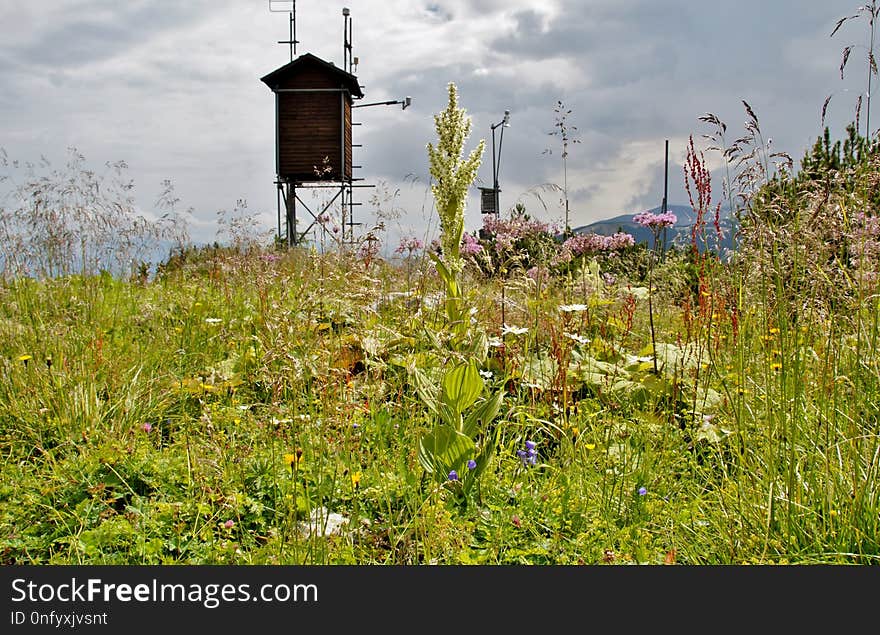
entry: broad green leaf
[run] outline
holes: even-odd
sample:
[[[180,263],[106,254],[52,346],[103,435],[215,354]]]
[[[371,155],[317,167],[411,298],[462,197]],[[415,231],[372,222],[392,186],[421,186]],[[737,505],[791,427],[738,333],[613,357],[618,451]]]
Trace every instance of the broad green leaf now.
[[[420,368],[411,369],[410,376],[415,387],[416,392],[422,401],[432,413],[438,414],[437,404],[438,406],[439,391],[436,385],[434,385],[424,372]]]
[[[694,438],[697,440],[702,440],[711,443],[718,443],[724,440],[727,436],[731,434],[731,431],[723,429],[723,428],[704,419],[696,431]]]
[[[437,254],[429,251],[428,253],[430,257],[434,263],[439,275],[444,282],[448,285],[452,279],[448,269],[442,261]]]
[[[447,425],[456,430],[460,430],[462,427],[462,415],[448,404],[442,401],[437,404],[437,411],[442,422]]]
[[[470,352],[476,360],[482,363],[485,361],[488,355],[488,338],[486,333],[483,329],[478,329],[473,336],[470,348]]]
[[[523,368],[522,375],[523,382],[536,386],[542,390],[547,390],[552,386],[558,371],[558,365],[556,360],[544,355],[535,355],[528,360]]]
[[[649,289],[645,287],[633,287],[621,292],[623,293],[630,294],[638,300],[647,300],[649,295]]]
[[[472,438],[475,434],[494,420],[498,413],[502,404],[506,390],[502,388],[490,398],[479,403],[467,416],[464,421],[462,432]]]
[[[461,474],[466,467],[467,461],[475,456],[475,444],[471,439],[448,426],[441,425],[420,439],[418,457],[421,464],[428,473],[433,474],[437,482],[446,482],[450,470],[456,470]]]
[[[719,407],[723,400],[721,394],[712,388],[708,388],[701,392],[700,406],[702,410],[707,411],[713,410]]]
[[[449,299],[458,298],[460,295],[455,276],[446,266],[440,258],[432,252],[428,253],[434,263],[439,275],[446,285],[447,293],[447,305]]]
[[[478,456],[475,458],[476,466],[474,470],[468,470],[463,481],[464,494],[467,494],[488,466],[498,446],[498,437],[501,429],[496,427],[495,438],[489,439]]]
[[[657,362],[663,372],[668,375],[673,375],[680,372],[685,368],[696,368],[699,363],[698,348],[692,343],[681,347],[673,344],[663,343],[657,343],[654,349],[656,352]],[[652,354],[651,347],[649,344],[640,354],[643,355],[648,355]]]
[[[459,414],[473,404],[483,391],[484,383],[474,362],[470,361],[456,366],[446,373],[442,383],[442,400]]]

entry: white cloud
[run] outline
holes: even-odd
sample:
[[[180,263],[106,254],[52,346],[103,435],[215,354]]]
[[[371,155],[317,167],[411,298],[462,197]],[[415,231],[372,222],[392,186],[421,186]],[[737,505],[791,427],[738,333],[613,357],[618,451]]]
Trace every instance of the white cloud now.
[[[459,84],[462,104],[473,118],[472,144],[491,137],[489,126],[510,108],[513,126],[506,132],[501,172],[504,206],[523,199],[536,214],[559,218],[558,195],[544,192],[551,208],[545,212],[530,191],[563,180],[560,157],[542,153],[553,144],[553,104],[561,98],[570,106],[582,143],[570,150],[569,188],[577,223],[633,211],[626,207],[661,198],[663,140],[669,138],[677,172],[670,171],[671,203],[685,203],[680,168],[688,135],[707,131],[696,119],[707,111],[718,113],[738,136],[744,116],[740,99],[749,100],[775,144],[798,158],[819,132],[819,110],[826,95],[837,92],[828,114],[837,133],[853,115],[855,95],[865,83],[854,56],[845,82],[837,71],[843,46],[861,39],[865,30],[853,23],[832,40],[828,35],[840,14],[824,0],[743,0],[738,3],[694,3],[687,0],[555,0],[538,4],[521,0],[363,1],[355,3],[298,3],[298,53],[308,52],[342,65],[342,6],[351,6],[359,77],[369,102],[413,96],[411,109],[375,107],[357,112],[364,125],[356,129],[357,159],[368,182],[388,181],[407,213],[402,221],[423,230],[431,224],[424,145],[434,137],[432,115],[444,107],[448,80]],[[4,3],[0,8],[4,36],[0,43],[0,143],[12,158],[35,159],[41,154],[63,162],[66,146],[77,146],[93,164],[124,159],[130,164],[141,206],[149,208],[165,178],[173,179],[182,205],[195,207],[199,238],[213,241],[217,209],[231,209],[241,197],[274,228],[275,219],[273,98],[259,78],[290,60],[287,48],[276,43],[288,36],[287,14],[270,13],[264,3],[227,0],[101,2],[97,0],[54,2],[50,13],[38,3]],[[468,203],[469,226],[481,223],[476,192]],[[491,147],[487,147],[480,178],[490,181]],[[369,204],[355,213],[369,215]]]

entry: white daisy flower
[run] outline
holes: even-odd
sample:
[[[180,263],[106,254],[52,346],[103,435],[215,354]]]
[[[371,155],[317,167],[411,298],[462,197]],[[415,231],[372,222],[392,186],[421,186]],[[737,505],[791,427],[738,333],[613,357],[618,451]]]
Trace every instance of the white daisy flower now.
[[[563,332],[564,336],[582,345],[590,344],[591,340],[576,333]]]
[[[573,312],[583,312],[588,309],[587,305],[581,304],[572,304],[570,305],[560,305],[558,308],[560,312],[566,312],[564,313]]]

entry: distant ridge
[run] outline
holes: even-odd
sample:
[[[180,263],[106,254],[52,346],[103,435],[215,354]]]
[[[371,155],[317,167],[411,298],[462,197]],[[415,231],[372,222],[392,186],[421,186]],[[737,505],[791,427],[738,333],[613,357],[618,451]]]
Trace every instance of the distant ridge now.
[[[606,236],[622,231],[633,235],[637,244],[646,243],[651,246],[653,242],[653,235],[650,230],[633,222],[633,218],[639,211],[598,221],[572,229],[575,234],[595,233]],[[668,205],[666,210],[676,215],[678,223],[666,231],[666,241],[663,247],[668,247],[675,244],[680,245],[690,244],[690,232],[696,220],[696,214],[690,206],[680,205]],[[735,249],[734,235],[736,230],[736,221],[723,206],[720,213],[720,223],[723,234],[721,245],[722,251]],[[714,235],[713,218],[706,218],[707,224],[707,234]],[[661,206],[645,211],[657,214],[661,213]]]

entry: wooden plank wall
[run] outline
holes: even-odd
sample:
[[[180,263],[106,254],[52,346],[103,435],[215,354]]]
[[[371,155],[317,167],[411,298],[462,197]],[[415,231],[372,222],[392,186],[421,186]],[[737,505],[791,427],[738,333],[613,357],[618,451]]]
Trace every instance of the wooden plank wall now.
[[[282,176],[295,177],[300,180],[319,180],[315,174],[315,169],[322,167],[324,158],[328,159],[333,172],[324,179],[338,179],[340,174],[341,134],[340,94],[336,92],[319,93],[281,93],[279,101],[279,150]]]

